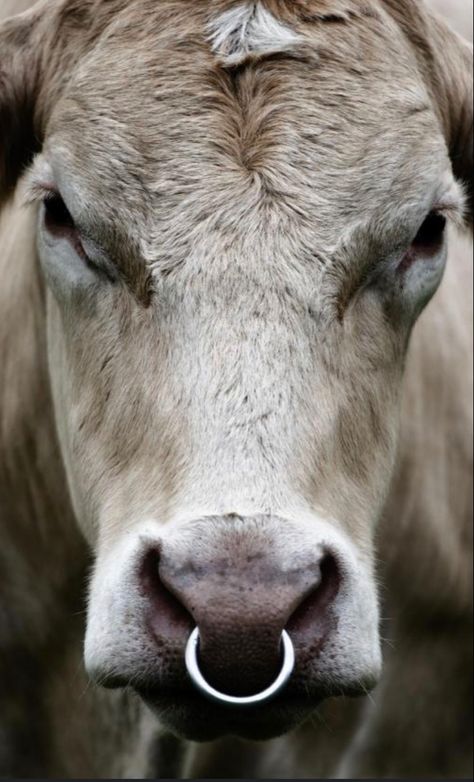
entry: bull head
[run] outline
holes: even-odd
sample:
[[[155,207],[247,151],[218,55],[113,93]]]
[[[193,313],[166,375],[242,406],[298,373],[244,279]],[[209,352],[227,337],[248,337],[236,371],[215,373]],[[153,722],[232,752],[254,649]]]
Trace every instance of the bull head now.
[[[86,637],[86,664],[92,677],[111,687],[131,684],[171,725],[190,738],[211,738],[225,732],[266,737],[290,728],[328,694],[365,692],[379,676],[378,603],[374,572],[374,529],[383,507],[393,469],[404,358],[412,326],[441,280],[446,259],[445,222],[461,215],[463,200],[452,174],[472,188],[472,153],[467,141],[472,129],[468,46],[415,3],[337,3],[339,25],[327,34],[328,3],[264,3],[256,16],[230,6],[169,1],[150,5],[115,2],[47,2],[0,26],[0,196],[5,201],[37,152],[28,176],[30,200],[40,201],[37,235],[38,256],[46,285],[49,373],[60,446],[77,521],[96,554]],[[289,632],[296,654],[295,668],[282,701],[240,717],[210,704],[206,716],[185,675],[184,648],[194,625],[198,624],[202,672],[214,689],[239,699],[266,688],[279,671],[282,633]],[[371,52],[372,67],[354,56],[356,50]],[[283,51],[266,45],[270,33]]]

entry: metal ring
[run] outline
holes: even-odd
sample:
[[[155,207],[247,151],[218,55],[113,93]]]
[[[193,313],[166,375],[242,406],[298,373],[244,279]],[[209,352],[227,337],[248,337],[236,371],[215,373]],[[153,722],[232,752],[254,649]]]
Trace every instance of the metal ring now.
[[[269,687],[254,695],[241,697],[234,696],[223,693],[212,687],[204,678],[199,668],[198,662],[199,630],[197,626],[192,632],[187,643],[185,653],[185,661],[188,673],[196,687],[207,697],[212,700],[223,704],[241,706],[260,704],[275,696],[284,686],[288,680],[294,668],[295,656],[292,642],[287,632],[283,630],[281,639],[283,651],[283,660],[280,672],[276,679]]]

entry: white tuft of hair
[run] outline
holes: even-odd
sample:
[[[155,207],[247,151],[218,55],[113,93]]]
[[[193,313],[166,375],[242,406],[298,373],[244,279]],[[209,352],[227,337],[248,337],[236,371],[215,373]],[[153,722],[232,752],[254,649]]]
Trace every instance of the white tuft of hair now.
[[[222,13],[209,24],[209,36],[213,51],[222,63],[226,65],[237,65],[249,56],[260,56],[287,51],[302,41],[301,36],[277,19],[259,2],[247,2],[239,5]]]

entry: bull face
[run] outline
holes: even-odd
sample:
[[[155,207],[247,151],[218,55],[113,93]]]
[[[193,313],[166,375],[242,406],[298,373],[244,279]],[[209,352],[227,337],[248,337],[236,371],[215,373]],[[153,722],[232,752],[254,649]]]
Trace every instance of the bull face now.
[[[57,427],[76,517],[96,556],[84,656],[91,676],[105,686],[133,686],[171,728],[192,739],[209,739],[227,732],[265,738],[291,728],[329,694],[366,692],[380,672],[377,599],[374,575],[373,537],[393,468],[403,362],[413,323],[441,281],[446,255],[445,223],[462,215],[463,198],[452,172],[465,176],[468,165],[455,146],[465,129],[468,100],[459,88],[465,111],[455,113],[446,83],[429,84],[400,20],[381,2],[356,11],[348,2],[335,26],[324,21],[324,13],[273,15],[271,4],[229,7],[172,0],[154,6],[121,2],[79,11],[72,2],[50,4],[0,29],[11,53],[10,98],[0,109],[10,159],[0,168],[5,186],[15,181],[15,168],[40,137],[42,149],[28,176],[30,199],[38,201],[38,254],[47,288],[49,365]],[[280,672],[282,630],[291,638],[297,662],[287,686],[270,702],[240,710],[205,701],[189,680],[184,663],[184,647],[194,626],[199,627],[199,667],[211,687],[238,698],[264,690]],[[35,106],[29,105],[27,78],[19,64],[39,41],[44,45],[55,29],[55,73],[38,73]],[[461,76],[466,66],[460,42],[403,2],[412,24],[445,40]],[[13,134],[12,106],[20,91],[14,80],[20,79],[34,134],[25,142]]]

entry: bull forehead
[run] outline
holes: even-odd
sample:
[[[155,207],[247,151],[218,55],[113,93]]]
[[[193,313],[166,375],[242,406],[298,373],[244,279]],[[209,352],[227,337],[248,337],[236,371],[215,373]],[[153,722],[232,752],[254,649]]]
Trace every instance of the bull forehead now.
[[[444,146],[424,87],[417,76],[413,55],[396,26],[382,13],[358,15],[343,12],[332,25],[316,16],[303,23],[276,13],[287,5],[197,3],[184,1],[159,3],[144,16],[144,3],[133,3],[122,19],[119,15],[99,46],[82,62],[65,98],[59,103],[50,128],[63,150],[64,174],[82,195],[93,222],[119,235],[125,226],[146,261],[177,264],[189,255],[189,246],[212,233],[245,243],[249,232],[254,243],[260,235],[267,249],[278,235],[299,239],[309,253],[317,240],[320,256],[330,251],[349,224],[371,215],[378,220],[396,204],[423,202],[438,173]]]

